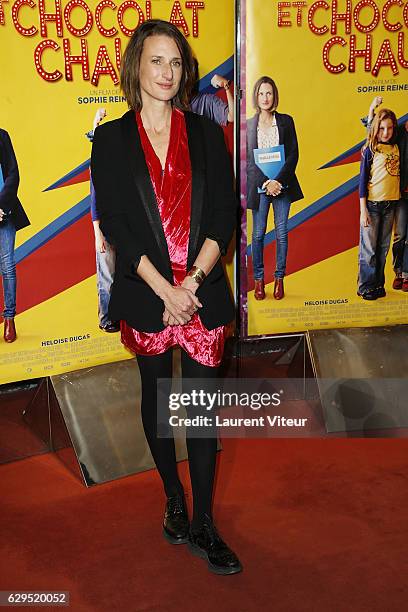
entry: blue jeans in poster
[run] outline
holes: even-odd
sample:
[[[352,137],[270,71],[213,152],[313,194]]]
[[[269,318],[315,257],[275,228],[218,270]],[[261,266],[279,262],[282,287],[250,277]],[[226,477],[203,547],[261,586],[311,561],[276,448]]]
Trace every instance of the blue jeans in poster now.
[[[358,286],[358,290],[359,294],[364,294],[379,288],[384,287],[385,279],[384,272],[386,260],[390,245],[396,202],[394,201],[385,201],[375,202],[367,200],[367,208],[370,219],[370,225],[367,227],[360,226],[360,239],[358,259],[359,263]]]
[[[10,219],[0,223],[0,270],[2,277],[4,300],[4,308],[3,317],[8,318],[14,318],[16,310],[16,270],[14,253],[16,230],[13,223]]]
[[[97,282],[98,300],[98,309],[99,325],[102,327],[108,326],[111,322],[108,316],[108,309],[112,282],[114,277],[116,256],[114,248],[105,240],[106,251],[103,253],[96,251]]]
[[[275,278],[282,278],[285,276],[288,245],[288,217],[291,203],[289,197],[284,194],[274,197],[264,194],[260,194],[260,202],[258,210],[252,210],[253,220],[252,243],[252,255],[253,261],[254,279],[258,280],[264,278],[264,241],[269,210],[271,203],[273,208],[276,239],[276,263]]]
[[[403,262],[405,250],[406,239],[408,238],[407,234],[408,228],[408,198],[401,198],[399,202],[395,206],[394,234],[392,250],[393,254],[393,268],[396,273],[401,273],[403,270]],[[408,272],[408,270],[404,271]]]

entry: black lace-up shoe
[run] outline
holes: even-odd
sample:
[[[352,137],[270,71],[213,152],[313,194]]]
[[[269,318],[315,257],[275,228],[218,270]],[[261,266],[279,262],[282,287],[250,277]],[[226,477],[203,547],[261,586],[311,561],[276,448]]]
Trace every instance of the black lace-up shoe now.
[[[219,535],[215,527],[211,518],[206,515],[204,521],[200,529],[197,531],[190,530],[188,547],[192,554],[207,560],[209,570],[217,574],[224,575],[234,574],[242,571],[242,566],[237,556],[226,544]]]
[[[188,542],[189,524],[188,516],[185,501],[185,497],[181,495],[177,495],[168,498],[166,504],[163,523],[163,535],[171,544],[183,544]]]

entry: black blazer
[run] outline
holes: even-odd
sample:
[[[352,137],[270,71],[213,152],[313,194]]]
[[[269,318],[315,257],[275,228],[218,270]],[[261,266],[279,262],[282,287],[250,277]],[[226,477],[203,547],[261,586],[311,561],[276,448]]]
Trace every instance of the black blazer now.
[[[408,193],[405,191],[408,187],[408,134],[406,130],[404,125],[398,126],[397,139],[397,143],[399,148],[400,156],[400,177],[401,193],[401,197],[408,198]]]
[[[142,149],[134,111],[128,111],[122,118],[104,124],[95,131],[91,161],[92,180],[95,188],[97,207],[100,214],[100,227],[107,239],[116,249],[117,254],[115,276],[110,296],[109,315],[112,320],[124,320],[138,331],[156,332],[165,329],[162,320],[164,304],[145,281],[141,279],[135,271],[142,255],[146,254],[157,269],[170,283],[174,283],[169,254],[153,187]],[[192,191],[190,231],[187,270],[192,266],[206,237],[216,240],[224,255],[233,233],[236,219],[237,205],[233,189],[232,169],[221,128],[209,120],[186,111],[185,115],[192,172]],[[218,261],[211,272],[197,291],[197,296],[203,305],[199,310],[200,318],[207,329],[211,329],[231,321],[234,317],[234,308],[229,292],[222,264]]]
[[[303,198],[303,194],[296,176],[295,171],[299,157],[297,137],[293,119],[291,116],[275,112],[276,121],[279,134],[279,143],[284,145],[285,155],[285,163],[281,170],[276,178],[283,186],[284,192],[288,194],[291,202],[293,202]],[[256,165],[254,159],[253,150],[258,148],[257,137],[257,132],[259,117],[259,112],[256,115],[247,121],[247,208],[256,210],[259,208],[260,194],[257,193],[257,188],[262,186],[268,179]]]
[[[9,135],[5,130],[0,129],[0,161],[4,182],[3,188],[0,192],[0,208],[9,215],[17,230],[24,228],[31,224],[17,196],[17,192],[19,184],[19,175],[18,166],[16,158]]]

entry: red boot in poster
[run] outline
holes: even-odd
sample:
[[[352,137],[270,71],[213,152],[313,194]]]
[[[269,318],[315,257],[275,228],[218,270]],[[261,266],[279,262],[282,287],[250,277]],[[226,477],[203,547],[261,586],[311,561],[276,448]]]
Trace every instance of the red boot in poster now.
[[[275,278],[274,291],[274,298],[277,300],[281,300],[284,296],[284,289],[283,278]]]
[[[254,296],[256,300],[261,300],[265,299],[264,280],[262,279],[258,279],[260,280],[255,279],[255,285]]]

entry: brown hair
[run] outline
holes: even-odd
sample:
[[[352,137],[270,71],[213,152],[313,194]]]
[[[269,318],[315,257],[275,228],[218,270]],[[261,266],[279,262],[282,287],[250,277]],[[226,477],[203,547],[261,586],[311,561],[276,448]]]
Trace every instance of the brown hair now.
[[[266,83],[271,85],[272,89],[273,97],[273,102],[271,112],[275,111],[277,109],[279,101],[279,95],[277,87],[274,81],[271,77],[267,76],[261,76],[256,82],[254,86],[252,100],[253,106],[259,114],[260,110],[258,102],[258,98],[259,90],[262,84]]]
[[[176,26],[166,21],[155,19],[146,21],[138,27],[132,35],[127,46],[122,59],[120,75],[121,88],[130,108],[136,111],[140,111],[142,107],[142,102],[140,89],[139,76],[140,60],[143,48],[144,42],[149,36],[162,35],[169,37],[176,43],[181,56],[183,70],[179,89],[172,102],[175,107],[185,110],[189,108],[190,95],[194,82],[194,62],[191,47],[183,35]]]
[[[397,121],[395,113],[391,109],[382,108],[376,115],[371,125],[367,138],[366,142],[363,147],[363,153],[368,147],[373,155],[377,149],[378,143],[378,138],[380,127],[381,122],[387,119],[391,119],[393,126],[393,134],[390,143],[394,143],[397,135]]]

